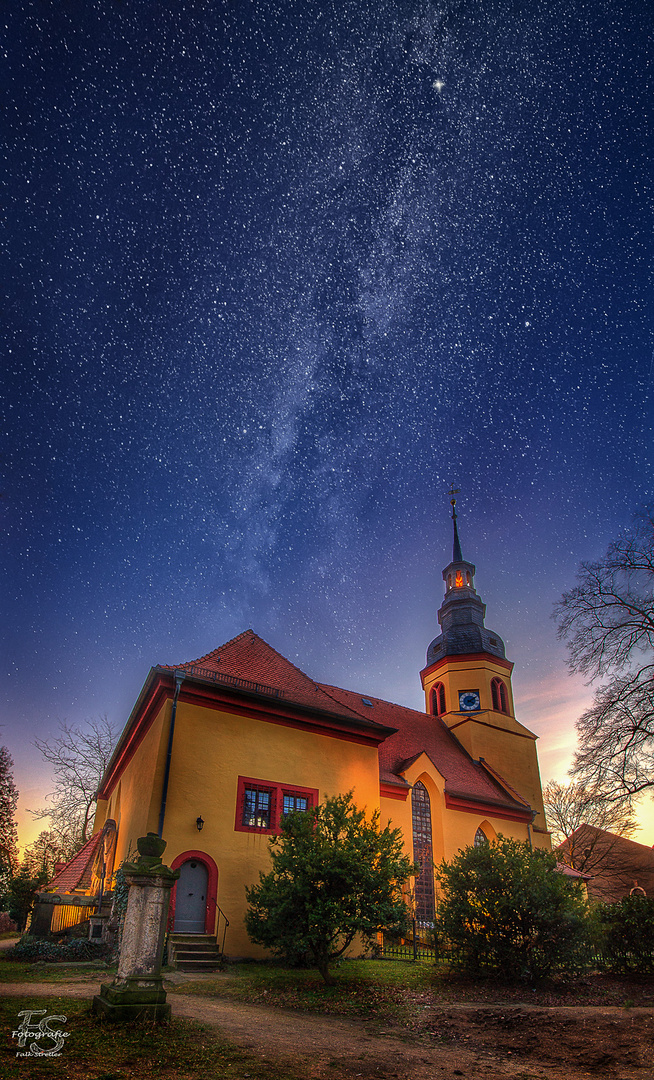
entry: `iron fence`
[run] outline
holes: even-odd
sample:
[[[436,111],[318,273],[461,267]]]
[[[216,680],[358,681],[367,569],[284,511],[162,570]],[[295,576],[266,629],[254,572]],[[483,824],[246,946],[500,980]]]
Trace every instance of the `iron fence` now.
[[[385,959],[413,961],[429,961],[433,962],[442,957],[442,950],[436,946],[432,926],[419,924],[413,918],[410,935],[400,938],[382,932],[380,936],[380,958]]]

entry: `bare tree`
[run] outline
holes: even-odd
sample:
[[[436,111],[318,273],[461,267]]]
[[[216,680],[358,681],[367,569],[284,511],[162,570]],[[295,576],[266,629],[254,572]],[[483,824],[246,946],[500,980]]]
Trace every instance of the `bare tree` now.
[[[562,784],[551,779],[543,790],[543,798],[548,827],[552,835],[553,846],[557,846],[570,838],[583,823],[620,836],[631,836],[638,825],[633,809],[628,802],[619,803],[607,802],[596,790],[579,783]],[[573,868],[581,869],[574,861]]]
[[[110,759],[118,734],[105,715],[94,720],[87,720],[83,726],[71,726],[65,723],[60,723],[60,734],[52,740],[35,740],[35,745],[46,760],[54,766],[55,787],[46,797],[50,804],[31,812],[36,819],[49,818],[52,831],[62,846],[73,847],[72,855],[89,838],[97,789]]]
[[[597,690],[593,705],[577,722],[579,746],[571,774],[582,784],[600,793],[608,800],[618,803],[654,786],[654,507],[635,517],[631,529],[611,545],[601,563],[582,563],[576,587],[563,595],[554,612],[559,624],[559,636],[567,641],[570,669],[594,678],[609,675],[610,680]]]

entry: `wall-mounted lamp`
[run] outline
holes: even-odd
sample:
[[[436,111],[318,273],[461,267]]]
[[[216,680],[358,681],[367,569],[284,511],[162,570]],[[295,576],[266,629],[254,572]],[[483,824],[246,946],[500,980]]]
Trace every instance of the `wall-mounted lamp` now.
[[[204,821],[200,815],[196,820],[196,824],[198,831],[202,831],[204,825]]]

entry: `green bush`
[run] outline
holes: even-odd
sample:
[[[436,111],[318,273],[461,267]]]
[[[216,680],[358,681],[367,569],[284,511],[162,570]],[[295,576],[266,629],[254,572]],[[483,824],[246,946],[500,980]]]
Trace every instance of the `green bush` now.
[[[304,812],[292,812],[282,818],[281,833],[270,840],[272,870],[267,874],[260,873],[260,883],[245,890],[249,906],[245,921],[249,937],[295,966],[308,963],[316,966],[327,984],[332,982],[329,968],[349,947],[358,934],[365,943],[370,943],[382,928],[400,933],[406,932],[409,918],[401,887],[416,868],[404,853],[400,831],[380,827],[378,810],[369,818],[353,804],[352,794],[325,799],[325,802]]]
[[[437,872],[442,892],[435,928],[438,940],[455,967],[466,974],[496,975],[508,981],[531,981],[556,974],[578,972],[588,966],[590,926],[581,884],[556,872],[556,856],[542,850],[531,850],[528,844],[500,837],[492,843],[464,849],[448,864],[442,864]]]
[[[654,900],[640,895],[626,896],[618,903],[601,905],[597,911],[602,934],[601,949],[602,965],[609,970],[622,973],[654,973]]]
[[[9,959],[25,961],[64,962],[72,962],[102,959],[107,955],[108,950],[105,944],[82,939],[73,939],[67,942],[58,943],[34,937],[26,934],[21,939],[7,954]]]

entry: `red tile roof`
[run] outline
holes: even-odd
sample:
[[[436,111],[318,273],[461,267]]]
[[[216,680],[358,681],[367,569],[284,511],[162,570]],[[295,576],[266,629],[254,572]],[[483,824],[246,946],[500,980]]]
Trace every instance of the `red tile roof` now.
[[[260,638],[249,629],[200,659],[175,666],[167,665],[168,670],[184,670],[202,677],[257,683],[261,690],[278,691],[283,698],[296,704],[395,730],[379,747],[380,779],[385,782],[404,785],[400,772],[422,752],[426,753],[445,779],[445,790],[450,794],[524,812],[528,804],[483,765],[473,760],[439,718],[365,695],[314,681]]]
[[[333,688],[319,685],[269,645],[251,630],[247,630],[210,653],[196,660],[176,665],[161,665],[166,670],[187,671],[200,677],[211,678],[238,687],[241,683],[243,689],[256,689],[265,694],[267,690],[284,700],[303,706],[377,726],[381,721],[376,721],[362,705],[358,710],[339,700],[331,692]]]
[[[379,747],[380,779],[387,782],[397,782],[400,774],[424,751],[445,779],[445,791],[452,795],[457,795],[514,809],[524,810],[527,804],[517,793],[512,794],[481,764],[473,760],[439,718],[368,696],[367,700],[372,702],[372,707],[363,705],[363,697],[359,694],[333,687],[324,687],[338,700],[354,709],[366,710],[378,723],[398,729],[395,734],[389,736]]]
[[[44,891],[60,893],[67,893],[77,890],[87,889],[91,886],[92,870],[97,851],[103,841],[104,833],[100,831],[91,837],[75,856],[60,870],[46,886]]]

